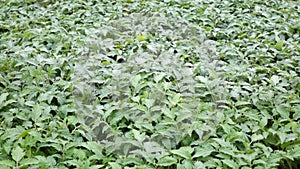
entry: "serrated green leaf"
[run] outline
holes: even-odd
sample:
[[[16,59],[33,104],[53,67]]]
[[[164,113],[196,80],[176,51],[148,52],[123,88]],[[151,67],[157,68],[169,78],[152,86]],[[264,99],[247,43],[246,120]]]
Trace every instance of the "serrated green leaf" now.
[[[300,146],[296,146],[298,147],[294,147],[291,151],[290,149],[289,153],[293,158],[299,158],[300,156]]]
[[[178,104],[180,100],[181,96],[181,94],[179,93],[174,94],[173,96],[169,97],[168,98],[172,105],[174,106]]]
[[[154,153],[158,154],[163,151],[165,150],[156,142],[150,141],[145,142],[143,143],[143,147],[147,153],[152,154],[150,153]]]
[[[20,162],[20,166],[27,166],[37,164],[40,162],[36,159],[34,158],[24,158],[26,159],[22,159]]]
[[[236,103],[235,104],[236,107],[240,106],[244,106],[251,105],[251,103],[249,102],[243,101],[239,101]]]
[[[185,167],[184,165],[179,163],[180,164],[177,164],[176,168],[179,169],[188,169],[186,168]]]
[[[69,165],[78,167],[83,163],[77,160],[73,159],[74,160],[67,160],[63,163],[69,164]]]
[[[290,113],[288,109],[288,106],[283,104],[279,104],[281,105],[276,105],[276,109],[281,116],[286,119],[289,119],[289,115]]]
[[[140,80],[141,80],[141,75],[137,74],[139,75],[134,76],[131,81],[132,86],[135,88],[137,88],[138,85]]]
[[[195,169],[201,169],[205,168],[205,164],[204,163],[200,161],[196,161],[194,167],[195,165]]]
[[[268,122],[268,119],[266,117],[262,117],[261,119],[261,123],[262,127],[266,126]]]
[[[274,75],[271,77],[271,81],[274,86],[276,86],[278,84],[280,80],[279,76],[275,75]]]
[[[11,160],[1,160],[0,163],[0,165],[3,165],[8,166],[12,168],[13,167],[15,167],[15,162]]]
[[[148,44],[147,47],[151,52],[156,53],[157,53],[157,50],[155,46]]]
[[[166,73],[162,72],[161,72],[157,75],[155,75],[154,80],[156,83],[157,83],[163,79],[166,75]]]
[[[251,141],[253,142],[257,142],[256,141],[264,139],[264,136],[260,134],[253,134],[251,137]]]
[[[229,124],[221,124],[222,127],[225,132],[225,133],[229,133],[232,132],[231,127]]]
[[[4,106],[10,105],[10,104],[18,102],[16,100],[10,99],[11,100],[7,100],[3,105]]]
[[[139,103],[140,99],[140,96],[137,96],[130,98],[135,102]]]
[[[140,110],[144,112],[145,112],[147,111],[147,107],[142,105],[136,105],[134,108],[138,110]]]
[[[283,132],[277,132],[278,135],[281,143],[282,145],[284,143],[287,137],[287,134]]]
[[[238,164],[235,162],[231,160],[226,159],[221,161],[223,162],[223,163],[231,168],[239,168]]]
[[[103,168],[105,166],[103,165],[93,165],[88,168],[90,169],[96,169]]]
[[[170,140],[171,139],[164,138],[166,139],[162,139],[162,143],[167,149],[171,149],[172,148],[172,144]]]
[[[81,160],[85,160],[86,158],[86,152],[84,150],[80,149],[74,149],[73,154],[74,152],[74,157],[77,158],[79,158]]]
[[[254,159],[253,164],[261,164],[266,165],[267,164],[266,161],[264,161],[260,159],[256,160],[255,161]]]
[[[132,131],[135,139],[141,143],[144,141],[145,137],[145,135],[140,133],[138,130],[133,129]]]
[[[25,153],[21,147],[20,146],[16,146],[18,147],[13,148],[11,154],[12,157],[15,162],[19,162],[25,155]]]
[[[154,99],[143,99],[143,101],[147,108],[149,109],[154,105],[155,101]]]
[[[163,108],[162,110],[163,114],[172,119],[176,118],[174,117],[176,116],[174,111],[170,110],[167,108]]]
[[[88,141],[90,142],[83,143],[82,146],[83,146],[94,153],[98,156],[103,156],[102,152],[103,148],[103,146],[99,143],[97,143],[93,141]]]
[[[277,42],[275,46],[276,49],[280,51],[283,49],[284,42],[285,41],[281,40]]]
[[[201,82],[205,84],[209,81],[208,80],[206,77],[202,76],[197,76],[197,79]]]
[[[109,162],[109,164],[111,167],[111,169],[122,169],[121,165],[117,164],[119,163],[113,162]]]
[[[186,159],[190,159],[193,157],[191,156],[194,151],[194,148],[190,147],[182,147],[177,150],[171,150],[171,151],[173,154],[178,155]]]
[[[147,35],[145,34],[139,34],[141,35],[137,35],[136,38],[138,41],[144,41],[147,37]]]
[[[79,124],[78,118],[74,116],[68,116],[67,119],[69,124],[76,125],[78,122]]]
[[[208,146],[209,147],[199,148],[197,149],[196,147],[195,154],[194,153],[193,158],[203,157],[207,157],[208,156],[213,152],[214,152],[214,149],[212,147]]]
[[[195,163],[191,160],[183,160],[182,165],[185,167],[183,168],[189,169],[190,168],[194,168],[194,164],[192,163]]]
[[[164,167],[168,166],[172,166],[172,165],[177,163],[177,159],[176,159],[172,157],[166,156],[167,157],[163,157],[159,159],[157,165],[160,166],[166,166]]]
[[[41,108],[40,104],[35,104],[33,107],[31,114],[30,112],[32,120],[35,122],[37,122],[40,117],[42,113],[42,106]]]
[[[8,93],[2,93],[0,96],[0,109],[4,103],[4,101],[8,98],[6,97],[10,94]]]
[[[54,148],[58,151],[62,151],[62,146],[60,144],[56,143],[42,143],[44,144],[40,144],[39,147],[53,147]]]

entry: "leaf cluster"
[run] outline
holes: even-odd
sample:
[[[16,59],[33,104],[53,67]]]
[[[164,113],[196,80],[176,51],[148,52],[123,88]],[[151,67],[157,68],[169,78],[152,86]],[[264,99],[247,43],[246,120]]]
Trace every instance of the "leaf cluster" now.
[[[300,109],[299,5],[299,1],[257,0],[215,0],[183,1],[167,0],[161,1],[107,0],[67,1],[3,0],[0,4],[0,168],[167,168],[290,168],[299,168],[300,156],[299,127]]]

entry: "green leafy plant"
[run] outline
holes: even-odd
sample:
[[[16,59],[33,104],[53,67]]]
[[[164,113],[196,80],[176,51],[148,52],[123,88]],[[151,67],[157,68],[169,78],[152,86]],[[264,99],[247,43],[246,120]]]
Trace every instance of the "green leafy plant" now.
[[[129,0],[113,1],[104,0],[72,1],[29,1],[2,0],[0,6],[0,168],[127,168],[244,168],[299,168],[299,135],[300,101],[299,14],[299,1],[223,0],[177,1],[170,0],[160,1],[133,1]]]

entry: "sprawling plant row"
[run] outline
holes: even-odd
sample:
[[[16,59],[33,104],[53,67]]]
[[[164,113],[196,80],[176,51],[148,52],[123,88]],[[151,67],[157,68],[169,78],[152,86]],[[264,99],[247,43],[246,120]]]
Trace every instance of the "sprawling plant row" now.
[[[0,168],[7,168],[135,168],[258,168],[299,168],[300,158],[299,122],[300,114],[300,58],[299,53],[300,15],[299,2],[295,1],[228,0],[162,1],[117,1],[95,0],[55,1],[51,0],[35,1],[0,0]]]

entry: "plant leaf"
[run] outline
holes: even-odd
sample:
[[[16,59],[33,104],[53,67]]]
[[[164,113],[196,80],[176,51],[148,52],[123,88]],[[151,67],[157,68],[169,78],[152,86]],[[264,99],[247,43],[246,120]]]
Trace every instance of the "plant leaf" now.
[[[190,147],[181,147],[180,149],[176,150],[171,150],[172,153],[180,156],[186,159],[190,159],[192,158],[191,154],[194,152],[194,148]]]
[[[0,165],[3,165],[8,166],[12,168],[15,167],[15,162],[11,160],[1,160],[0,163]]]
[[[157,165],[160,166],[166,166],[164,167],[169,166],[170,166],[177,163],[177,159],[176,159],[172,157],[166,156],[167,157],[163,157],[159,159]]]
[[[141,80],[141,75],[137,74],[139,75],[134,76],[131,81],[132,86],[135,88],[137,88],[138,85],[140,80]]]
[[[109,166],[110,165],[112,169],[122,169],[121,165],[117,164],[119,163],[113,162],[109,162]]]
[[[12,157],[15,162],[19,162],[25,155],[25,154],[22,148],[18,146],[14,148],[13,149],[11,153]]]

